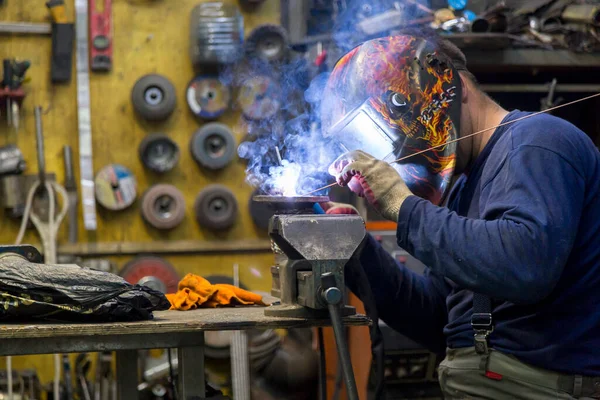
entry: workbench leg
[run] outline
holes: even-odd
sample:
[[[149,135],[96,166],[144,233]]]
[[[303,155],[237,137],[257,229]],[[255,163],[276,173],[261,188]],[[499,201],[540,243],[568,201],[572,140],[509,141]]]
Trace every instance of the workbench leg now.
[[[206,398],[205,375],[204,366],[205,362],[204,357],[204,333],[200,332],[202,344],[194,347],[183,347],[178,349],[178,367],[180,391],[180,400],[187,400],[193,398]]]
[[[137,387],[139,382],[138,367],[138,350],[124,350],[116,352],[116,369],[117,391],[117,400],[133,400],[138,399],[138,394]]]

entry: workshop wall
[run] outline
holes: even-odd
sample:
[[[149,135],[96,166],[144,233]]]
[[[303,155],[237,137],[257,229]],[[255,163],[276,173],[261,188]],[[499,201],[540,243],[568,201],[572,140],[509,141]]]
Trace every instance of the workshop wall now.
[[[251,242],[264,237],[255,227],[248,212],[248,203],[252,189],[245,182],[245,164],[237,159],[221,171],[207,171],[197,165],[190,155],[189,142],[193,134],[204,124],[192,115],[186,103],[185,90],[189,82],[195,75],[189,56],[189,18],[191,10],[202,0],[113,0],[114,51],[112,72],[90,74],[94,175],[107,164],[116,163],[123,165],[133,171],[138,183],[138,200],[124,211],[107,211],[98,206],[98,228],[96,232],[85,232],[79,206],[79,239],[80,243],[113,242],[157,243],[168,241],[191,241],[230,242],[234,249],[236,241]],[[3,118],[0,127],[0,146],[15,142],[23,152],[28,165],[27,174],[37,173],[35,143],[34,106],[43,106],[43,122],[47,171],[56,175],[59,182],[64,183],[62,148],[67,144],[73,148],[76,173],[78,183],[78,136],[76,74],[74,59],[72,82],[66,85],[53,85],[50,81],[50,36],[22,36],[0,37],[0,57],[31,60],[30,81],[23,85],[27,94],[21,112],[21,127],[17,133],[7,127]],[[272,262],[272,254],[267,248],[250,253],[172,254],[165,257],[182,276],[188,272],[204,275],[217,274],[231,276],[233,264],[238,264],[242,283],[254,290],[269,291],[271,283],[269,268]],[[162,74],[172,81],[177,92],[177,106],[175,112],[163,123],[150,124],[135,115],[130,99],[132,87],[141,76],[150,73]],[[186,202],[186,218],[181,225],[166,233],[149,227],[141,218],[139,206],[142,192],[156,183],[170,183],[182,191]],[[199,227],[193,211],[194,200],[201,188],[213,183],[223,184],[235,193],[239,206],[239,216],[234,226],[224,233],[214,233]],[[153,174],[144,168],[138,157],[138,145],[145,136],[157,132],[165,133],[179,145],[180,161],[175,169],[163,175]],[[49,13],[43,1],[17,0],[8,2],[0,11],[2,21],[49,22]],[[279,23],[279,0],[267,0],[251,12],[244,12],[245,33],[264,23]],[[15,361],[16,368],[37,366],[42,382],[51,379],[51,358],[45,357],[18,357]],[[0,222],[0,243],[14,244],[20,222],[1,217]],[[236,110],[229,110],[217,121],[230,125],[239,142],[246,133]],[[23,241],[41,248],[37,234],[31,228]],[[120,268],[135,255],[109,256]],[[59,234],[59,245],[67,242],[67,229],[64,223]],[[74,0],[66,0],[69,19],[74,20]]]

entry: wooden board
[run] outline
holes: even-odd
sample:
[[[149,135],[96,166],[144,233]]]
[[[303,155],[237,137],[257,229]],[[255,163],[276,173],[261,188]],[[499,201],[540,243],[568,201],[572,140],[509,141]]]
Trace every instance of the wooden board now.
[[[264,316],[265,307],[252,306],[225,308],[201,309],[186,311],[171,311],[154,312],[155,319],[147,321],[110,323],[66,324],[39,323],[33,324],[6,324],[0,325],[0,339],[8,339],[17,338],[21,339],[63,338],[74,336],[85,336],[96,337],[120,335],[130,335],[192,333],[192,332],[255,329],[271,329],[313,327],[330,325],[329,319],[284,318]],[[369,319],[362,314],[344,318],[345,324],[357,326],[369,324]]]

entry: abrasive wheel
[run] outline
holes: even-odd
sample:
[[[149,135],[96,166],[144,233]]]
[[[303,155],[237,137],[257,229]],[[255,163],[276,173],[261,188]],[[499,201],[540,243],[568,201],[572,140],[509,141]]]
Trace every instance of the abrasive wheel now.
[[[185,218],[185,200],[183,195],[177,188],[172,185],[166,184],[158,184],[149,188],[144,194],[142,199],[141,210],[142,215],[145,221],[155,228],[162,230],[169,230],[174,228],[180,224]]]
[[[198,76],[191,81],[187,87],[186,96],[187,102],[190,109],[195,116],[206,119],[214,119],[219,117],[229,108],[231,99],[231,88],[225,84],[216,76]]]
[[[134,86],[131,93],[131,101],[136,112],[145,119],[152,121],[163,120],[170,116],[176,106],[176,94],[174,86],[168,79],[161,75],[154,74],[144,76],[137,81]]]
[[[258,75],[245,80],[242,82],[237,100],[237,104],[241,109],[244,116],[250,120],[263,120],[271,118],[280,110],[282,102],[281,99],[281,90],[279,85],[270,77]]]
[[[190,142],[190,149],[192,156],[198,164],[206,168],[213,170],[221,169],[228,165],[234,158],[236,145],[235,138],[228,126],[220,123],[209,123],[200,128],[193,136]]]
[[[138,150],[139,157],[144,166],[150,170],[159,173],[163,173],[172,170],[176,165],[179,160],[180,152],[178,145],[166,135],[158,133],[154,133],[147,136],[141,141]]]
[[[137,284],[149,287],[163,293],[173,293],[177,292],[180,277],[176,270],[165,260],[161,258],[152,256],[143,256],[134,259],[127,263],[121,271],[120,274],[126,281],[132,284]]]
[[[223,185],[214,184],[206,187],[200,192],[195,201],[194,208],[197,220],[201,227],[216,230],[223,230],[231,227],[235,222],[238,212],[238,204],[233,192]]]
[[[281,26],[269,24],[259,26],[252,31],[246,39],[245,46],[246,52],[248,56],[269,62],[280,62],[287,58],[289,50],[289,45],[286,31]]]
[[[137,182],[132,172],[127,168],[118,164],[109,164],[100,170],[96,176],[94,181],[95,185],[94,187],[96,198],[99,204],[105,208],[114,211],[120,211],[132,205],[137,197]]]

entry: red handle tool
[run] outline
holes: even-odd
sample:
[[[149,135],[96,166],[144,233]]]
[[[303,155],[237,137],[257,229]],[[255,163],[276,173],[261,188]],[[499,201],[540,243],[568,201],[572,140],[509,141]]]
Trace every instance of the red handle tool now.
[[[89,18],[90,40],[91,43],[90,50],[91,71],[110,71],[112,67],[113,39],[112,36],[112,0],[89,0]],[[97,2],[103,2],[103,6],[101,10],[98,9]]]

